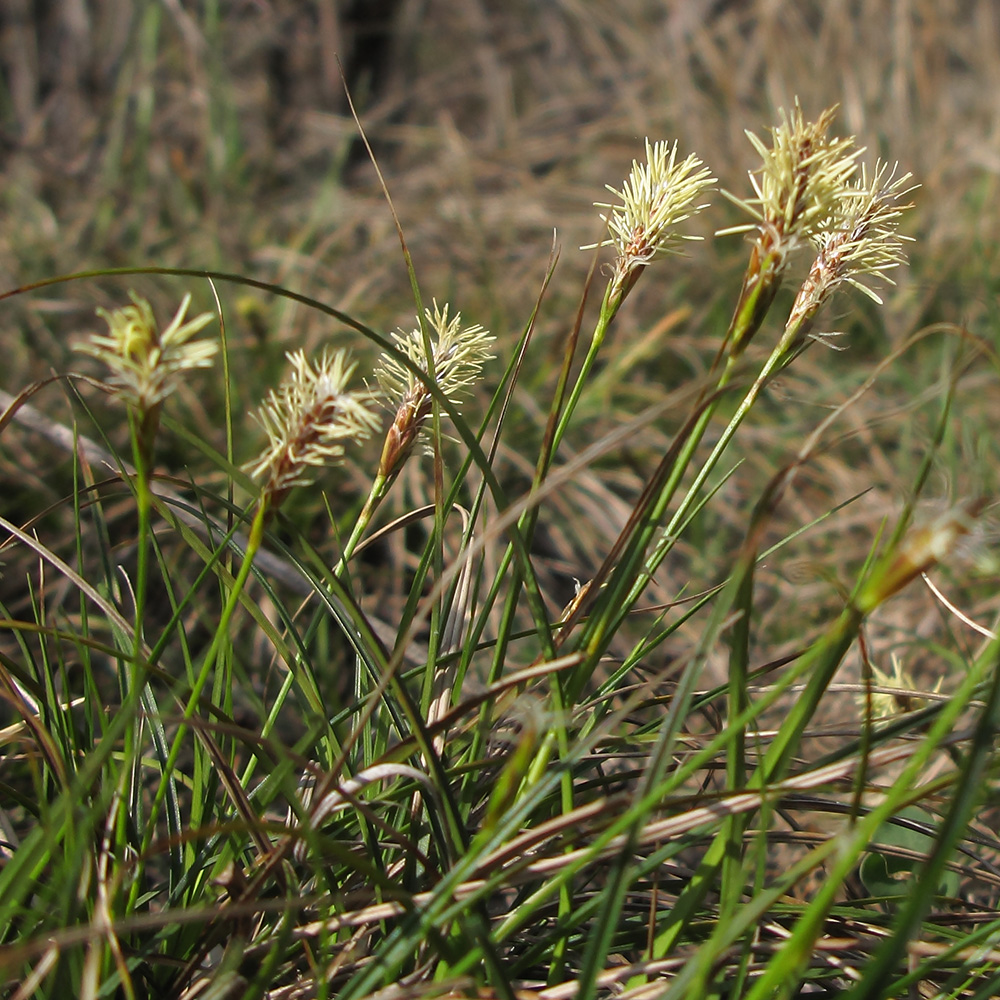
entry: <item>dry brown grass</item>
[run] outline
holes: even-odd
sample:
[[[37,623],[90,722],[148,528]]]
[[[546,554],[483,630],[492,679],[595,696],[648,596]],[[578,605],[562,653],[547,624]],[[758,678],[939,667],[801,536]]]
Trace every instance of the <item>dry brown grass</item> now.
[[[25,279],[26,243],[61,265],[145,259],[198,265],[212,244],[231,261],[310,280],[343,305],[370,301],[369,289],[400,288],[395,238],[344,106],[337,59],[344,59],[364,119],[429,282],[480,286],[519,318],[555,226],[568,249],[593,237],[597,223],[586,207],[641,149],[642,135],[678,137],[683,148],[696,149],[727,186],[739,191],[753,156],[742,131],[771,123],[775,109],[799,97],[808,112],[840,102],[841,125],[877,152],[901,160],[923,183],[917,228],[930,251],[944,254],[1000,231],[995,191],[1000,164],[998,11],[988,0],[702,3],[629,0],[610,6],[573,0],[561,4],[396,2],[342,4],[338,20],[327,5],[283,1],[226,5],[218,27],[174,2],[159,7],[116,0],[52,4],[44,17],[24,0],[10,0],[3,16],[5,191],[10,212],[2,262],[10,280]],[[404,294],[394,308],[409,310]]]

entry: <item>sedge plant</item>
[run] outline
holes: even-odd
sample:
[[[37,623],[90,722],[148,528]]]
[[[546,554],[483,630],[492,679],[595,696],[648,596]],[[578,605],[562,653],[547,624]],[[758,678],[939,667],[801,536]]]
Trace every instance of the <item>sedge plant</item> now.
[[[266,288],[327,316],[353,346],[287,352],[288,374],[243,424],[226,385],[233,446],[189,425],[178,399],[212,392],[213,312],[186,321],[194,286],[162,330],[145,298],[101,313],[109,330],[80,340],[81,352],[105,370],[68,373],[5,399],[0,431],[68,442],[69,494],[40,519],[3,515],[3,558],[21,593],[3,598],[0,745],[0,981],[10,997],[541,997],[787,997],[812,992],[863,997],[989,995],[997,981],[996,838],[979,816],[997,772],[998,640],[938,642],[927,655],[945,674],[922,690],[901,658],[918,656],[917,622],[908,651],[888,648],[878,622],[979,532],[988,496],[956,497],[933,518],[920,507],[953,419],[964,354],[943,380],[919,465],[893,517],[827,570],[828,604],[778,649],[764,622],[761,571],[841,512],[790,524],[785,502],[805,473],[839,445],[835,433],[927,332],[859,376],[812,428],[790,403],[780,420],[801,428],[797,447],[774,446],[776,468],[761,486],[738,467],[748,433],[767,426],[768,390],[834,342],[822,325],[857,292],[879,306],[878,284],[904,263],[911,177],[834,133],[835,108],[811,120],[797,103],[765,137],[747,133],[759,159],[747,195],[727,194],[745,220],[719,232],[750,241],[727,327],[703,331],[704,376],[593,435],[583,405],[640,281],[668,283],[671,260],[697,237],[685,224],[712,209],[713,171],[676,141],[651,141],[600,213],[608,235],[589,249],[614,259],[592,272],[558,362],[534,341],[548,302],[543,294],[519,335],[466,322],[450,302],[423,308],[417,267],[407,254],[418,326],[388,334],[285,287]],[[642,482],[608,542],[574,504],[582,478],[630,441],[664,441],[640,470]],[[542,553],[553,523],[602,550],[568,603],[551,591]],[[730,537],[721,561],[694,562],[669,606],[643,606],[705,526]],[[521,373],[527,365],[549,365],[550,399],[522,401]],[[45,414],[46,396],[66,384],[74,427]],[[587,295],[598,274],[607,280],[587,339]],[[815,743],[828,712],[844,715],[832,741]],[[521,434],[525,414],[542,412],[538,435]],[[730,510],[727,484],[755,492]],[[206,270],[214,284],[262,284]],[[228,373],[241,347],[223,339]],[[188,446],[189,468],[170,464]]]

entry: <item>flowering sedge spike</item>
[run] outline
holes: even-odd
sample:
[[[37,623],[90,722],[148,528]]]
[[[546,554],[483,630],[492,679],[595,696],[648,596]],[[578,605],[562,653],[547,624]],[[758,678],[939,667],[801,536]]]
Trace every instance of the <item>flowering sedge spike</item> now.
[[[893,669],[891,674],[885,672],[875,665],[872,666],[872,686],[880,688],[892,688],[896,690],[891,693],[884,691],[872,691],[870,696],[871,714],[874,720],[884,720],[925,707],[929,702],[922,696],[913,679],[894,655],[892,661]],[[859,707],[865,710],[868,706],[868,696],[864,693],[855,697]],[[939,678],[931,694],[938,694],[943,678]]]
[[[662,140],[651,144],[648,137],[645,141],[646,161],[643,165],[633,159],[632,168],[620,191],[606,184],[607,188],[621,204],[595,203],[596,207],[607,209],[611,213],[600,215],[609,227],[609,236],[599,243],[580,248],[586,250],[601,246],[613,246],[617,253],[609,298],[623,297],[633,286],[642,268],[658,257],[679,251],[677,244],[686,240],[698,240],[702,237],[676,233],[675,226],[708,207],[708,203],[694,205],[704,188],[716,181],[698,157],[692,154],[678,163],[676,140],[672,145]]]
[[[763,160],[760,170],[748,174],[756,197],[743,200],[727,192],[723,193],[752,216],[755,222],[722,231],[716,235],[758,230],[738,303],[729,332],[729,354],[736,357],[749,343],[770,307],[782,279],[789,253],[843,214],[845,201],[858,194],[850,185],[862,149],[855,147],[853,138],[827,138],[836,108],[825,110],[815,122],[806,122],[798,102],[791,114],[781,111],[781,123],[771,130],[771,147],[750,131],[746,135]]]
[[[301,351],[286,353],[293,370],[276,392],[272,390],[254,417],[268,435],[268,444],[255,462],[250,464],[251,474],[263,482],[263,497],[275,509],[293,487],[307,485],[314,482],[314,468],[335,464],[343,457],[345,440],[364,440],[378,427],[378,419],[368,407],[371,395],[366,391],[349,391],[346,386],[356,367],[342,350],[332,354],[325,351],[314,367]]]
[[[727,193],[732,201],[747,211],[757,222],[725,231],[729,233],[770,228],[787,241],[809,236],[840,213],[843,199],[849,192],[849,181],[856,171],[856,160],[863,150],[854,146],[854,138],[827,138],[827,133],[835,117],[836,107],[824,110],[815,122],[806,122],[797,101],[792,114],[779,110],[780,124],[771,129],[772,142],[770,148],[754,133],[747,131],[746,135],[762,160],[761,169],[748,175],[756,197],[744,200]]]
[[[158,329],[151,306],[147,300],[130,291],[133,304],[110,312],[101,308],[96,311],[108,324],[108,335],[91,335],[87,341],[74,345],[75,349],[99,359],[111,369],[109,383],[124,401],[146,415],[175,389],[183,373],[189,370],[210,367],[218,347],[214,341],[191,341],[192,337],[215,318],[212,313],[203,313],[185,323],[185,314],[192,298],[187,294],[169,325],[162,332]]]
[[[811,238],[817,254],[809,273],[800,289],[790,315],[788,327],[797,327],[795,341],[799,342],[808,332],[816,313],[837,287],[845,283],[852,285],[881,305],[883,301],[872,288],[860,280],[865,276],[880,278],[892,284],[886,272],[906,262],[902,244],[913,239],[898,233],[899,218],[913,204],[900,201],[915,188],[909,172],[896,177],[896,168],[878,161],[870,180],[864,167],[849,196],[844,201],[842,215],[825,223]]]
[[[433,364],[428,363],[423,335],[419,326],[407,334],[401,330],[391,335],[398,349],[425,373],[433,369],[434,379],[442,393],[453,403],[478,379],[484,363],[493,357],[488,347],[494,338],[479,324],[462,328],[460,312],[449,318],[449,305],[439,308],[435,301],[433,309],[425,309],[430,336]],[[395,417],[385,440],[378,472],[379,478],[388,479],[395,475],[410,454],[431,412],[433,399],[425,381],[390,355],[383,354],[375,373],[380,388],[392,401],[399,400]]]
[[[942,561],[949,555],[959,538],[973,530],[974,520],[986,505],[986,500],[978,499],[960,505],[948,511],[925,526],[913,530],[897,549],[886,556],[876,567],[856,598],[857,608],[866,615],[900,591],[909,583]]]

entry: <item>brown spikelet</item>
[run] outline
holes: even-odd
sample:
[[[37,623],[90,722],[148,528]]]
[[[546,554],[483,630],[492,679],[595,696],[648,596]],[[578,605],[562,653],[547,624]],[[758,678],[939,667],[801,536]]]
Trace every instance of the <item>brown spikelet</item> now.
[[[425,310],[432,356],[427,358],[423,331],[418,327],[408,333],[399,332],[392,334],[398,348],[418,369],[432,374],[439,389],[453,402],[479,378],[483,363],[491,358],[489,346],[493,339],[479,324],[462,328],[460,312],[450,319],[448,304],[440,309],[435,301],[433,309]],[[382,390],[391,399],[399,399],[393,422],[384,442],[378,474],[387,479],[395,475],[411,454],[431,414],[433,398],[426,382],[391,355],[383,354],[375,375]]]
[[[291,488],[312,483],[314,468],[335,464],[343,457],[345,441],[366,439],[377,426],[377,419],[370,409],[370,392],[347,390],[347,384],[356,367],[343,352],[324,353],[314,367],[308,361],[302,351],[287,354],[293,368],[292,373],[276,392],[272,392],[254,416],[268,434],[269,444],[250,466],[252,475],[263,481],[263,491],[272,509],[278,507]]]

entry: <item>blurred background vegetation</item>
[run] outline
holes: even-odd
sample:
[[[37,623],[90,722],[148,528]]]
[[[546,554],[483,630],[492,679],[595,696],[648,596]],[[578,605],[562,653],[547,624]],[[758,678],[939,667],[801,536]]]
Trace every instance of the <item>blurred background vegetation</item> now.
[[[995,495],[1000,397],[987,363],[963,348],[961,330],[995,345],[1000,283],[1000,10],[992,0],[502,0],[357,0],[353,2],[124,0],[6,0],[0,8],[0,198],[0,283],[7,289],[64,273],[114,266],[211,267],[281,284],[355,315],[378,330],[412,327],[414,308],[391,216],[345,101],[343,72],[397,208],[423,291],[494,331],[502,356],[526,321],[542,280],[554,229],[562,259],[538,321],[535,357],[553,359],[525,370],[510,440],[536,438],[591,256],[576,249],[602,237],[596,202],[621,181],[646,138],[679,140],[681,154],[697,151],[727,189],[743,194],[756,157],[743,131],[763,132],[798,97],[808,117],[839,103],[838,129],[912,173],[921,185],[907,223],[911,260],[880,310],[866,300],[827,318],[832,333],[850,321],[837,353],[817,346],[769,391],[768,404],[743,436],[745,466],[726,487],[734,521],[696,526],[653,597],[668,600],[740,536],[739,511],[816,423],[883,357],[932,322],[956,324],[948,333],[919,340],[850,411],[850,436],[812,463],[788,500],[789,523],[800,526],[864,489],[866,496],[794,549],[780,575],[760,574],[795,642],[823,602],[840,600],[813,562],[817,553],[857,564],[882,519],[893,514],[926,447],[943,379],[961,370],[958,407],[929,492],[944,505],[970,495]],[[618,320],[568,446],[579,447],[706,370],[726,326],[747,255],[744,240],[733,236],[701,242],[642,282]],[[205,283],[142,276],[60,284],[3,303],[3,387],[14,393],[51,370],[90,369],[67,348],[96,325],[94,306],[121,304],[134,286],[166,316],[189,287],[199,308],[213,308]],[[539,535],[549,592],[558,607],[600,562],[672,428],[667,420],[575,481]],[[365,357],[366,345],[313,310],[235,286],[221,289],[234,372],[234,411],[245,414],[275,381],[287,349],[348,342]],[[7,432],[1,455],[7,505],[21,497],[32,510],[62,494],[36,438]],[[223,449],[222,399],[181,393],[192,422]],[[925,592],[895,605],[907,631],[941,627],[933,600]],[[996,568],[984,566],[963,606],[973,616],[993,615]],[[426,500],[428,464],[411,463],[395,514]],[[740,216],[718,195],[712,210],[693,221],[706,237]],[[503,448],[498,459],[508,481],[529,481],[530,463]],[[360,496],[371,470],[347,470]],[[69,410],[50,392],[53,417],[66,420]],[[986,553],[980,537],[964,560]],[[239,461],[256,447],[238,441]],[[164,465],[191,460],[165,453]],[[317,532],[326,517],[316,499]]]
[[[740,192],[755,158],[742,130],[760,131],[798,96],[808,115],[839,102],[839,125],[878,155],[899,161],[921,181],[913,270],[884,321],[894,336],[934,318],[990,324],[997,234],[1000,230],[1000,11],[988,0],[760,0],[623,0],[613,6],[579,0],[450,3],[432,0],[181,2],[177,0],[7,0],[0,9],[2,161],[5,215],[0,260],[5,285],[79,268],[151,262],[179,266],[222,266],[295,284],[392,326],[411,311],[392,225],[345,104],[342,69],[397,204],[424,282],[444,296],[455,286],[472,308],[518,327],[533,296],[554,227],[565,249],[563,267],[583,271],[588,261],[573,250],[600,233],[589,204],[622,178],[645,138],[674,138],[707,161],[726,188]],[[692,293],[673,292],[700,312],[714,294],[730,293],[703,255],[740,262],[743,250],[731,240],[704,248],[677,271]],[[259,318],[256,332],[301,342],[288,316]]]

